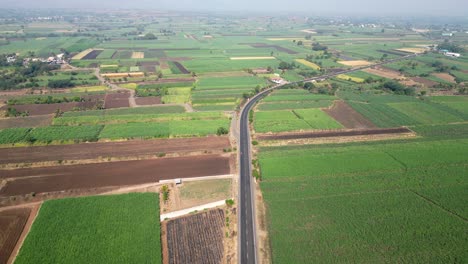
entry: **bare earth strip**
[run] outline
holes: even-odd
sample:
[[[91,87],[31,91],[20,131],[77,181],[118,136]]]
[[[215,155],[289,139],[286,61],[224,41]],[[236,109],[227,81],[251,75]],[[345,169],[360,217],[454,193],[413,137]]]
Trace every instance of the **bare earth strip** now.
[[[254,138],[261,140],[285,140],[296,139],[319,138],[340,137],[353,136],[372,135],[391,134],[412,133],[412,131],[404,127],[398,128],[372,129],[352,129],[344,130],[328,131],[306,132],[285,133],[269,134],[256,134]]]
[[[338,63],[348,66],[367,66],[372,64],[371,62],[363,60],[356,60],[352,61],[338,61]]]
[[[84,189],[117,186],[125,186],[149,183],[155,183],[161,180],[179,178],[209,176],[230,174],[231,155],[205,155],[203,156],[155,159],[145,160],[114,162],[80,165],[60,166],[40,168],[34,168],[11,170],[0,170],[0,179],[7,179],[7,183],[0,191],[0,197],[23,195],[34,193],[43,193],[70,190]]]
[[[378,68],[369,68],[362,71],[364,71],[368,73],[376,75],[382,77],[392,79],[401,79],[405,77],[400,73],[396,71],[388,69],[380,68],[380,67]]]
[[[202,138],[161,139],[151,140],[138,140],[118,142],[99,143],[88,143],[69,145],[54,145],[48,146],[26,147],[10,148],[0,149],[0,164],[17,163],[26,163],[64,160],[80,160],[113,157],[120,157],[139,156],[175,153],[183,153],[211,151],[221,151],[230,146],[228,137],[204,137]]]
[[[52,123],[53,115],[41,115],[39,116],[32,116],[22,117],[6,118],[0,119],[0,129],[10,128],[17,127],[29,128],[34,127],[48,126]]]
[[[272,60],[277,58],[274,57],[232,57],[229,59],[234,60]]]
[[[132,59],[143,59],[145,54],[144,52],[133,52],[132,55]]]
[[[456,78],[447,73],[432,73],[433,76],[437,76],[436,77],[449,82],[452,83],[456,83],[455,79]]]
[[[347,128],[374,128],[378,127],[369,120],[356,111],[344,101],[335,101],[332,107],[328,109],[323,109],[324,113],[325,112]]]

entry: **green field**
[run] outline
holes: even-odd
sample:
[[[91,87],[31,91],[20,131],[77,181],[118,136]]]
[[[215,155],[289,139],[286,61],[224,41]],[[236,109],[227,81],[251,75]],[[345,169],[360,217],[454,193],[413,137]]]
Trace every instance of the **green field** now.
[[[262,148],[259,156],[262,175],[261,187],[268,210],[269,229],[274,263],[346,263],[350,262],[363,263],[398,262],[409,263],[439,263],[456,262],[467,257],[465,249],[468,245],[464,235],[468,214],[466,197],[468,168],[466,157],[468,153],[468,142],[465,135],[465,139],[455,140],[390,143],[374,143],[292,147]]]
[[[116,124],[106,125],[99,136],[102,139],[119,139],[124,138],[128,139],[139,138],[156,138],[179,137],[183,137],[204,136],[212,134],[216,134],[218,128],[223,127],[229,130],[229,121],[226,117],[225,119],[211,120],[197,120],[175,121],[152,123],[138,123]]]
[[[256,112],[255,114],[254,123],[255,131],[260,133],[275,132],[282,132],[291,131],[306,130],[333,129],[342,128],[342,126],[337,122],[319,109],[299,109],[301,110],[285,111],[276,111]]]
[[[72,198],[46,201],[42,206],[36,219],[14,263],[162,263],[159,214],[159,198],[157,194],[143,193],[132,194],[105,196],[98,196],[82,198]]]

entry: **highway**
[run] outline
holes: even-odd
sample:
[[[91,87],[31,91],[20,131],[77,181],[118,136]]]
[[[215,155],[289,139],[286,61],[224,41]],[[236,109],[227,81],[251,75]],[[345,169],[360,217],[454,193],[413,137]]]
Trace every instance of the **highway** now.
[[[379,63],[329,74],[303,80],[303,81],[280,84],[267,89],[254,96],[245,104],[240,113],[240,120],[239,143],[239,163],[240,169],[239,204],[238,208],[239,212],[239,223],[238,227],[239,235],[239,263],[244,264],[253,264],[257,263],[257,250],[256,237],[254,193],[255,187],[252,183],[251,168],[251,143],[249,124],[249,113],[255,104],[273,90],[277,89],[289,84],[296,84],[302,82],[306,82],[323,80],[334,77],[338,75],[348,73],[403,60],[417,56],[417,54],[413,54],[402,57],[388,60]]]

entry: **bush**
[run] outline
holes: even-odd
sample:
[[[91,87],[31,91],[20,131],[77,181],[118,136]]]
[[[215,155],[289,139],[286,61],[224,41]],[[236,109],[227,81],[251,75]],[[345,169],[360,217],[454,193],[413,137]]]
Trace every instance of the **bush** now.
[[[222,127],[219,127],[217,131],[217,135],[219,136],[228,134],[229,132],[226,128]]]
[[[226,199],[226,204],[228,207],[232,207],[234,204],[234,200],[232,199],[228,199],[227,201]]]

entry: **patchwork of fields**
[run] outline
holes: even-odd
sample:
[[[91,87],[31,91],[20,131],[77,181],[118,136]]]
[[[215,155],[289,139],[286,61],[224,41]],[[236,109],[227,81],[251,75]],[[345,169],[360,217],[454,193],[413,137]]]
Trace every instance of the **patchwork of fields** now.
[[[237,160],[236,133],[230,135],[238,109],[257,93],[279,81],[298,82],[272,92],[260,101],[249,116],[253,137],[253,175],[262,193],[257,193],[259,263],[461,263],[467,259],[468,121],[468,45],[464,25],[432,21],[427,30],[408,27],[407,18],[397,19],[391,27],[388,21],[371,18],[364,25],[362,18],[341,20],[310,17],[256,16],[227,16],[166,12],[63,10],[57,16],[49,8],[41,11],[0,10],[0,124],[0,225],[6,229],[0,230],[0,263],[7,262],[11,255],[19,263],[238,263],[237,200],[215,209],[160,222],[160,215],[236,196]],[[325,80],[320,76],[400,58],[415,53],[423,53],[416,57],[341,75]],[[443,48],[462,53],[459,58],[447,57],[439,50]],[[458,32],[449,37],[443,35],[448,28]],[[300,81],[316,77],[317,81],[306,83]],[[172,183],[175,178],[184,180],[183,184]],[[211,175],[224,179],[207,180]]]
[[[130,139],[139,138],[143,139],[154,138],[185,137],[196,137],[216,134],[219,127],[229,128],[229,117],[219,112],[207,112],[185,113],[184,107],[176,106],[127,108],[111,110],[102,110],[79,112],[69,112],[53,120],[53,125],[35,128],[9,128],[0,130],[0,144],[4,145],[15,144],[24,144],[45,143],[49,144],[66,143],[91,142],[106,139]]]

